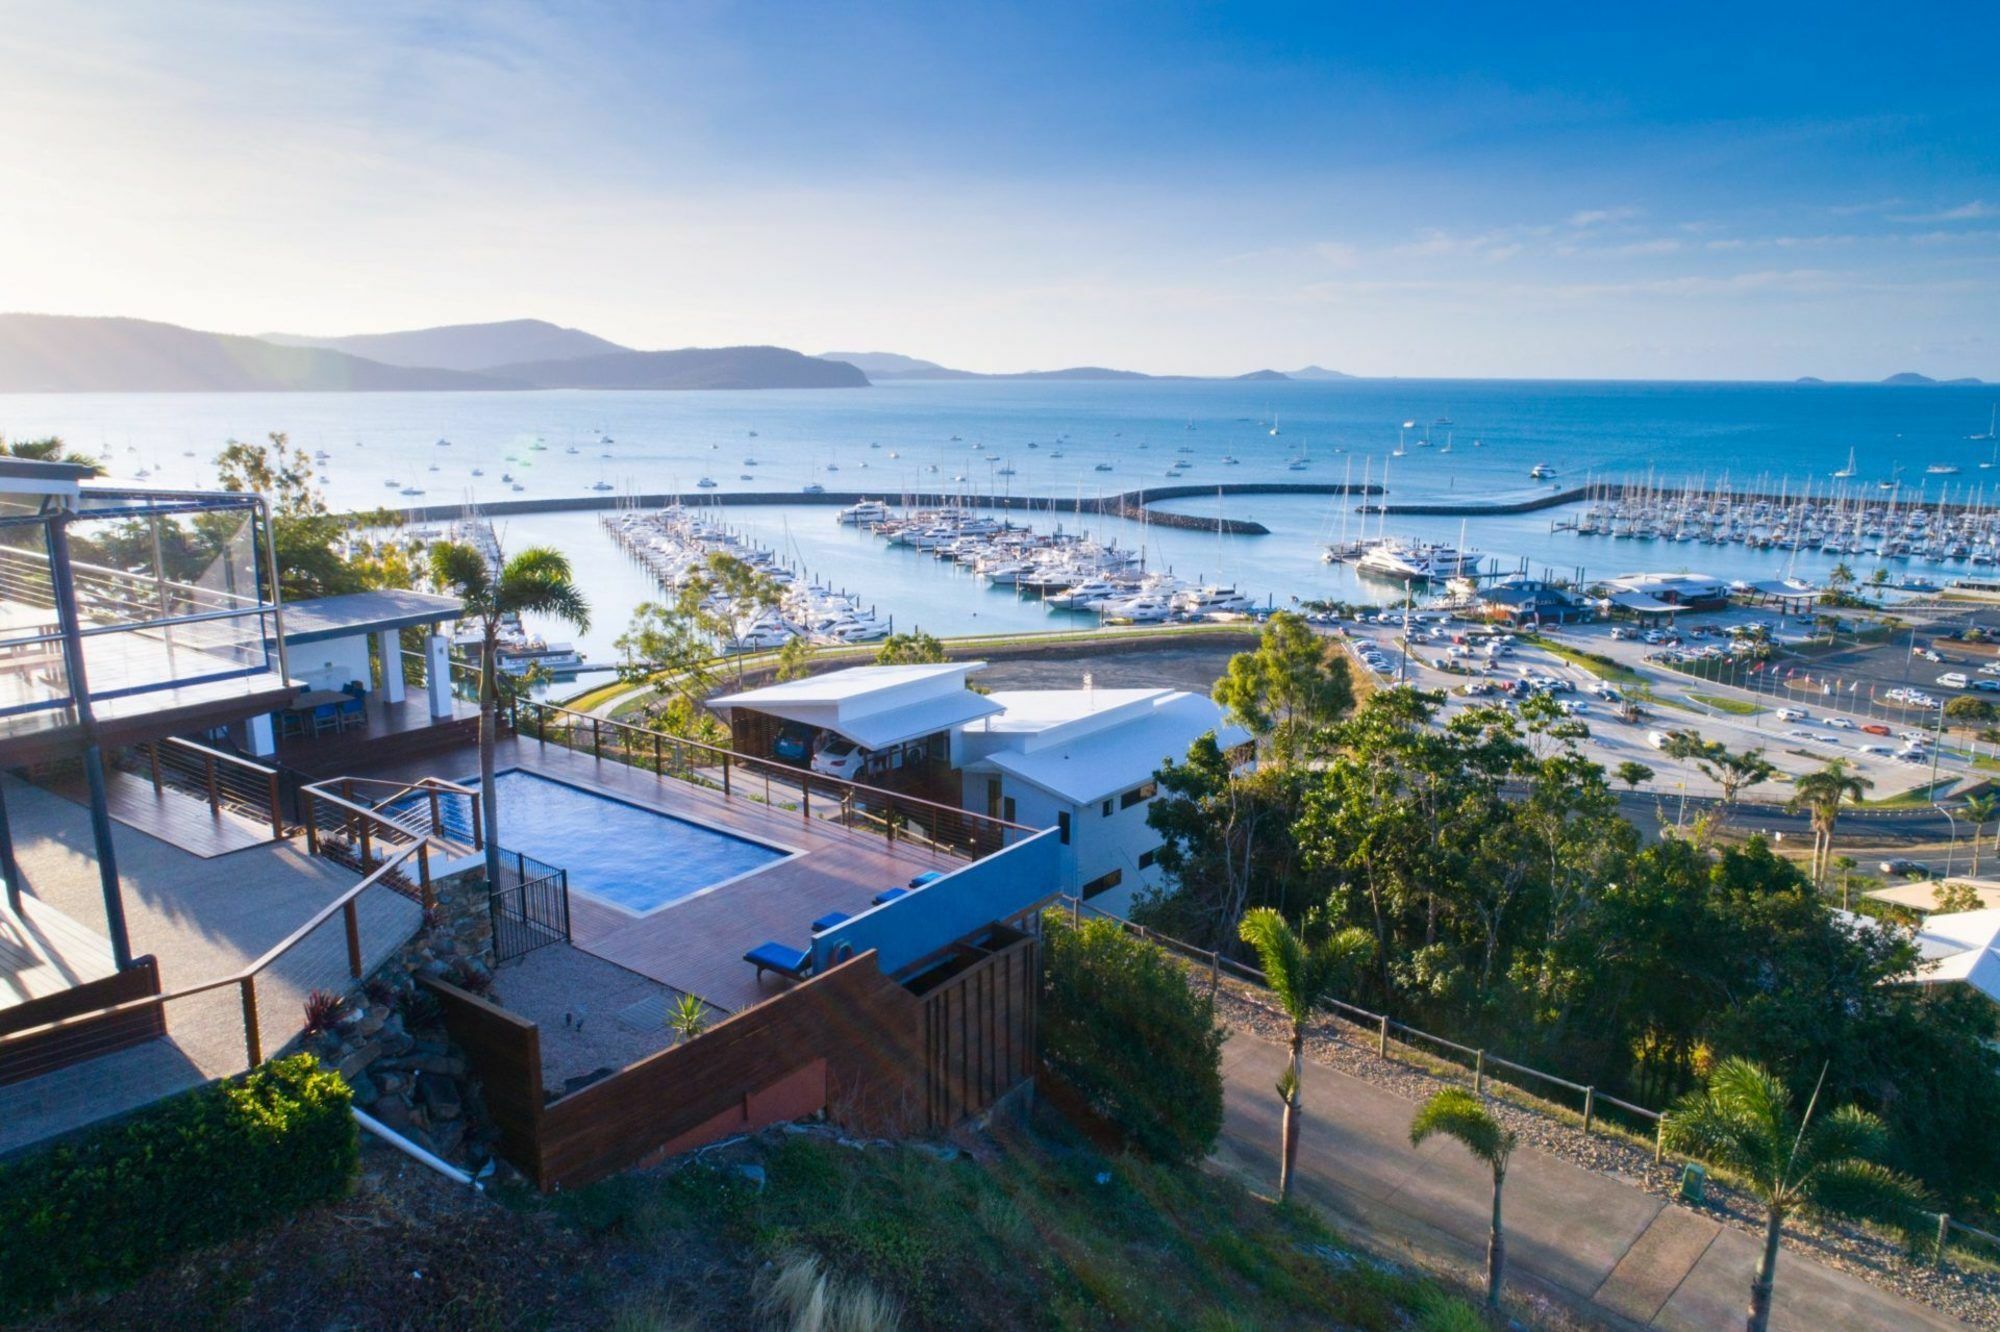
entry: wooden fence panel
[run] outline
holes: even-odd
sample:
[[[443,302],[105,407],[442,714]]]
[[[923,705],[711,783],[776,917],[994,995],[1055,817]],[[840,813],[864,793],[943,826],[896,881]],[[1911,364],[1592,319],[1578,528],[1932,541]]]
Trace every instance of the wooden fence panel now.
[[[71,1064],[126,1048],[166,1034],[166,1020],[161,1006],[156,1004],[81,1023],[0,1047],[0,1085],[25,1080]],[[142,956],[123,971],[0,1010],[0,1036],[161,993],[158,966],[153,956]]]
[[[440,1001],[447,1031],[462,1050],[481,1083],[485,1103],[501,1134],[501,1153],[531,1178],[540,1178],[540,1131],[544,1096],[538,1025],[463,989],[431,977],[419,976],[419,981]]]

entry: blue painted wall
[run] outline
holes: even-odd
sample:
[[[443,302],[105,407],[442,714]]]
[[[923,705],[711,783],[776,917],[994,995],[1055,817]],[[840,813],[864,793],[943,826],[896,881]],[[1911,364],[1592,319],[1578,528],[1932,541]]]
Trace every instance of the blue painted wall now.
[[[813,943],[814,970],[823,971],[843,958],[873,949],[878,951],[880,969],[889,974],[999,920],[1008,918],[1061,889],[1059,833],[1049,828],[894,901],[871,909],[818,936]]]

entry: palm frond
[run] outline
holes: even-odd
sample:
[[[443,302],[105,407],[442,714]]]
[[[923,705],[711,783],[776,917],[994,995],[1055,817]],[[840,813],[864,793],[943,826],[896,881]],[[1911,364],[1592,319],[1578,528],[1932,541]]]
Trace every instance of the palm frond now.
[[[501,611],[542,615],[558,619],[581,630],[589,628],[589,609],[587,600],[580,589],[564,575],[560,576],[553,570],[518,570],[511,561],[502,574],[495,600]]]
[[[1280,1004],[1295,1022],[1306,1022],[1315,1006],[1311,992],[1308,953],[1303,941],[1276,909],[1260,906],[1246,913],[1239,926],[1239,936],[1257,952],[1267,982]]]
[[[474,613],[483,613],[490,600],[491,585],[485,560],[475,548],[460,542],[447,541],[434,544],[430,549],[431,576],[434,583],[459,595]]]
[[[1926,1202],[1925,1190],[1917,1181],[1878,1163],[1857,1159],[1827,1162],[1806,1180],[1804,1202],[1813,1209],[1830,1214],[1876,1220],[1914,1233],[1921,1220],[1918,1214]]]
[[[507,575],[518,573],[534,575],[568,581],[573,577],[572,566],[566,554],[556,548],[547,546],[534,546],[522,550],[507,558],[502,569],[503,580]]]
[[[1877,1115],[1848,1104],[1816,1121],[1806,1135],[1799,1154],[1807,1166],[1853,1159],[1878,1160],[1888,1144],[1888,1127]]]
[[[1410,1140],[1415,1147],[1434,1135],[1443,1134],[1460,1142],[1477,1158],[1496,1168],[1504,1168],[1517,1140],[1517,1134],[1503,1127],[1476,1095],[1461,1088],[1450,1088],[1434,1093],[1418,1110],[1411,1123]]]

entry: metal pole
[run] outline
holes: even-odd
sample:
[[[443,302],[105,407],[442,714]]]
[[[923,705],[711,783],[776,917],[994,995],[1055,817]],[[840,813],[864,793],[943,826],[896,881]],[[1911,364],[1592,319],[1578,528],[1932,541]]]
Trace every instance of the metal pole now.
[[[1583,1116],[1583,1131],[1587,1134],[1592,1131],[1594,1120],[1594,1110],[1595,1088],[1592,1086],[1585,1089],[1585,1094]]]

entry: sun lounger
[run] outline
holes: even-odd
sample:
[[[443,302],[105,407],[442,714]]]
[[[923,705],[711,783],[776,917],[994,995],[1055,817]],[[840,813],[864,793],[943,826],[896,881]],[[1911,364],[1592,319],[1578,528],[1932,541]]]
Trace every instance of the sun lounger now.
[[[944,872],[938,871],[928,871],[913,877],[908,884],[908,888],[912,890],[918,889],[946,877]]]
[[[912,889],[901,887],[896,887],[885,890],[872,898],[872,904],[878,906],[883,905],[904,896],[908,896]]]
[[[744,960],[756,966],[759,982],[766,970],[796,981],[804,980],[811,972],[811,955],[809,951],[796,949],[774,941],[766,941],[744,955]]]
[[[835,911],[821,916],[812,922],[810,928],[812,933],[816,935],[839,925],[852,918],[850,913]]]

